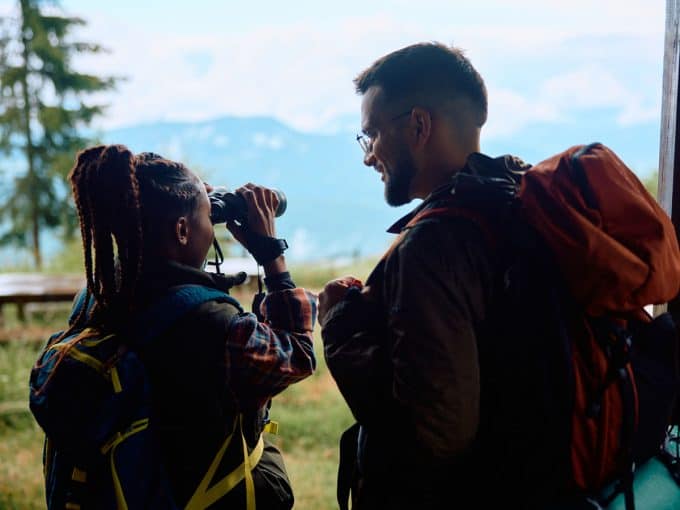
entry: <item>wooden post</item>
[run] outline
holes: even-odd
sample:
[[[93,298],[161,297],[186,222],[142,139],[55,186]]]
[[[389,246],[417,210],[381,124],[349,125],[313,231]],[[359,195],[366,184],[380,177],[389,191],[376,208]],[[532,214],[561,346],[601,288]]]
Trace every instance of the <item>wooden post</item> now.
[[[25,303],[20,301],[16,303],[18,321],[23,324],[27,323],[26,322]]]
[[[660,204],[671,217],[676,229],[676,234],[680,234],[680,166],[680,120],[679,109],[680,43],[680,0],[666,0],[666,14],[662,102],[658,192]],[[668,303],[668,309],[677,321],[680,321],[680,296]],[[667,307],[664,305],[655,307],[655,315],[661,313]]]

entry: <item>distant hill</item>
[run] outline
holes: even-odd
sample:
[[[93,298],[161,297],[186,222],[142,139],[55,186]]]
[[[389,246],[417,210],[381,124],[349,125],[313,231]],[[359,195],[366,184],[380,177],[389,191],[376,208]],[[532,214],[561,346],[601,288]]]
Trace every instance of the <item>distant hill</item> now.
[[[153,123],[114,130],[106,134],[105,141],[128,144],[134,151],[150,150],[186,162],[212,183],[234,188],[249,181],[282,189],[288,198],[288,210],[279,222],[279,233],[291,243],[290,257],[299,260],[357,254],[363,255],[379,253],[389,242],[390,236],[383,231],[414,205],[393,208],[384,204],[382,183],[374,171],[363,166],[353,127],[359,128],[359,119],[343,118],[334,122],[335,134],[313,134],[296,131],[273,119],[264,117],[245,118],[224,117],[208,121],[193,123]],[[610,146],[640,175],[645,175],[657,167],[659,138],[658,123],[625,127],[616,125],[613,111],[602,110],[561,125],[534,125],[507,139],[483,140],[482,150],[491,155],[514,153],[529,162],[536,162],[571,145],[599,141]]]
[[[324,258],[379,254],[388,244],[391,238],[384,230],[415,204],[394,208],[386,205],[383,199],[383,186],[376,172],[363,166],[361,150],[355,140],[355,129],[359,129],[359,119],[350,116],[337,119],[324,134],[297,131],[269,117],[224,117],[202,122],[157,122],[116,129],[103,134],[104,142],[126,144],[135,152],[150,151],[185,162],[209,182],[235,188],[249,181],[281,189],[288,197],[288,210],[278,223],[279,235],[287,239],[291,247],[287,254],[291,262]],[[617,125],[614,111],[598,110],[560,124],[533,125],[505,138],[482,139],[482,150],[490,155],[513,153],[532,163],[574,144],[600,141],[610,146],[640,175],[647,175],[658,166],[659,122],[628,126]],[[45,242],[46,250],[53,253],[59,245],[48,235]]]
[[[298,132],[270,118],[242,118],[227,117],[199,123],[156,123],[115,130],[105,134],[105,141],[123,143],[136,151],[151,151],[185,162],[209,182],[226,186],[233,189],[249,181],[280,189],[287,195],[288,209],[278,222],[278,233],[290,243],[289,258],[301,260],[342,256],[376,254],[388,244],[389,236],[383,231],[407,210],[406,206],[395,210],[384,203],[382,185],[377,173],[362,164],[361,150],[351,133],[313,134]]]

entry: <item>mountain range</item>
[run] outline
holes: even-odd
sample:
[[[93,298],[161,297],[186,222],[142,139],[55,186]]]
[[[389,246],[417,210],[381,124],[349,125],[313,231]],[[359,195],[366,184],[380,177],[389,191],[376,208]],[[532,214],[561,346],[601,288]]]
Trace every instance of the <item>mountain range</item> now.
[[[359,119],[350,117],[336,120],[336,132],[324,134],[299,132],[274,119],[265,117],[224,117],[202,122],[158,122],[112,130],[104,135],[105,142],[127,144],[134,152],[151,151],[185,162],[207,181],[233,189],[249,181],[282,190],[288,198],[288,209],[277,223],[278,233],[290,243],[289,258],[303,260],[344,256],[378,254],[388,245],[391,237],[384,230],[415,204],[391,208],[383,201],[383,185],[377,173],[362,164],[362,152],[355,140],[356,132],[349,129],[359,125]],[[642,177],[657,168],[659,140],[659,126],[653,123],[625,126],[616,123],[615,110],[594,111],[587,117],[557,124],[531,125],[511,137],[483,140],[482,151],[490,155],[512,153],[533,164],[572,145],[599,141],[611,147]]]
[[[153,122],[110,130],[100,135],[105,143],[123,143],[135,152],[150,151],[184,162],[209,183],[235,189],[248,181],[279,189],[285,193],[288,203],[287,211],[277,222],[278,235],[287,239],[290,246],[287,255],[291,262],[379,254],[389,244],[391,236],[384,230],[416,204],[395,208],[386,205],[383,198],[383,185],[377,173],[362,164],[362,151],[354,139],[359,126],[359,118],[349,117],[335,120],[333,132],[311,133],[296,130],[272,118],[264,117],[229,117],[197,122]],[[626,126],[616,123],[616,111],[602,109],[559,124],[530,125],[509,136],[486,139],[482,136],[482,151],[490,155],[512,153],[533,164],[572,145],[600,141],[615,150],[638,175],[646,176],[658,166],[659,126],[656,122]],[[57,242],[48,235],[45,243],[46,251],[57,250]]]

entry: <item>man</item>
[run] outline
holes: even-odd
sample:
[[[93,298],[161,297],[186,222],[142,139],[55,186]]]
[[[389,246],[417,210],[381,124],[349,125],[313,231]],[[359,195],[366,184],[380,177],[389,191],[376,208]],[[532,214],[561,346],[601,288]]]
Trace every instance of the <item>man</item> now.
[[[415,215],[433,207],[452,195],[452,178],[465,167],[469,156],[480,151],[480,131],[487,118],[487,92],[482,78],[461,51],[434,42],[409,46],[380,58],[355,79],[356,91],[362,95],[362,134],[357,137],[364,153],[364,164],[376,169],[385,185],[385,200],[394,207],[418,198],[424,202],[388,230],[401,235],[372,272],[365,284],[350,276],[328,282],[321,294],[319,315],[328,366],[360,426],[356,443],[348,432],[343,438],[339,493],[340,505],[346,504],[344,491],[351,482],[355,509],[452,508],[466,495],[479,499],[476,477],[470,463],[480,421],[480,376],[477,345],[488,318],[495,272],[492,256],[481,228],[463,218],[432,218],[408,225]],[[356,455],[356,465],[346,457]]]

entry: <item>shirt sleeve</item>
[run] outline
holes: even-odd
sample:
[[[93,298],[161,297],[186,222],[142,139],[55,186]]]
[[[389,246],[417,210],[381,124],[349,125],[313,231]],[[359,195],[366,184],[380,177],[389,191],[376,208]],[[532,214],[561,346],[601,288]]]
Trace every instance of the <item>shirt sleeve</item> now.
[[[384,310],[377,304],[365,299],[358,289],[350,288],[344,299],[329,310],[325,324],[321,331],[324,344],[324,353],[327,365],[340,391],[357,421],[366,426],[379,426],[388,416],[391,397],[391,371],[387,354]]]
[[[290,273],[286,271],[287,272],[278,273],[264,278],[264,282],[268,291],[271,292],[281,290],[290,289],[294,289],[296,286],[291,278]]]
[[[312,332],[317,310],[317,296],[301,288],[274,291],[268,294],[260,306],[265,320],[260,323],[254,313],[244,313],[235,315],[230,321],[227,333],[226,352],[227,364],[237,398],[260,406],[290,385],[307,377],[315,370],[316,362],[313,346]]]

